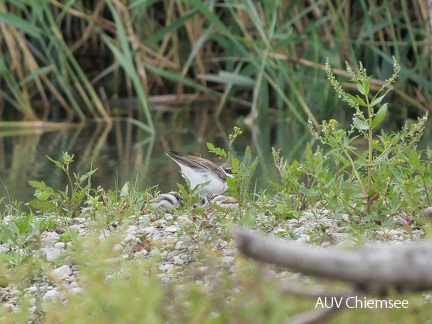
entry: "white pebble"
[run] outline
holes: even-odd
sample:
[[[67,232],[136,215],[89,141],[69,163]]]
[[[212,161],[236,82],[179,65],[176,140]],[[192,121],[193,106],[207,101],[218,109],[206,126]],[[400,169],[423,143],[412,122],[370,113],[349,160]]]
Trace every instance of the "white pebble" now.
[[[13,304],[9,303],[4,303],[3,306],[8,309],[13,310],[15,306]]]
[[[69,229],[75,230],[75,231],[79,232],[81,230],[81,226],[79,225],[72,225],[68,227],[70,228]]]
[[[163,264],[162,263],[159,267],[159,269],[163,271],[167,271],[173,268],[174,267],[173,264],[167,263]]]
[[[169,226],[164,229],[166,232],[170,232],[173,233],[178,231],[178,227],[176,226]]]
[[[61,250],[65,250],[67,246],[67,244],[62,242],[58,242],[54,244],[54,248]]]
[[[21,293],[21,291],[17,289],[15,289],[11,291],[10,294],[14,296],[19,296]]]
[[[136,226],[132,225],[130,227],[129,225],[126,231],[126,233],[136,233],[138,229]]]
[[[159,249],[157,248],[155,248],[151,250],[149,254],[151,256],[159,256],[161,253]]]
[[[232,264],[234,262],[235,258],[230,256],[224,256],[221,261],[222,261],[223,264],[228,265]]]
[[[184,262],[179,256],[175,256],[173,259],[175,265],[183,265],[184,263]]]
[[[26,290],[29,292],[33,293],[37,291],[39,289],[35,286],[31,286]]]
[[[74,287],[69,290],[69,291],[73,293],[82,293],[83,291],[84,290],[80,287]]]
[[[59,292],[53,289],[54,290],[51,290],[47,291],[43,297],[43,300],[49,300],[58,299],[60,296]]]
[[[70,265],[64,265],[60,267],[54,270],[53,269],[53,273],[59,277],[60,278],[62,278],[70,276],[72,273],[72,269],[68,266]]]
[[[175,250],[180,250],[182,247],[184,243],[183,241],[178,241],[175,245]]]
[[[59,258],[60,257],[62,252],[59,249],[55,248],[45,248],[41,249],[45,254],[48,262],[52,262]]]
[[[142,231],[142,233],[147,235],[153,233],[156,229],[156,227],[152,226],[148,227],[146,227],[140,230],[141,233]]]
[[[134,244],[132,245],[136,245],[139,241],[139,239],[133,235],[132,234],[128,234],[125,238],[124,241],[127,243],[136,243]]]

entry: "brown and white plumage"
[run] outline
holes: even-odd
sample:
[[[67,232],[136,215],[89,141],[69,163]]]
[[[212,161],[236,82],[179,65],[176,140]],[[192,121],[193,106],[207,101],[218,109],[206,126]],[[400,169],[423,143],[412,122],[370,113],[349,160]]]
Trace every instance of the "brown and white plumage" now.
[[[152,206],[154,210],[162,209],[163,210],[169,210],[173,208],[178,208],[182,206],[183,204],[183,200],[179,193],[174,191],[171,191],[171,192],[160,194],[150,201],[150,205]]]
[[[218,195],[213,195],[209,197],[210,204],[214,204],[226,209],[235,209],[239,207],[239,203],[237,199],[233,198],[235,197],[221,195],[217,194]]]
[[[181,172],[184,178],[188,179],[192,190],[193,189],[200,185],[204,185],[200,189],[200,196],[206,196],[216,194],[221,194],[228,190],[228,187],[226,181],[227,176],[231,176],[229,172],[230,166],[226,164],[219,166],[212,162],[206,159],[182,153],[172,151],[167,153],[170,158],[180,166]]]

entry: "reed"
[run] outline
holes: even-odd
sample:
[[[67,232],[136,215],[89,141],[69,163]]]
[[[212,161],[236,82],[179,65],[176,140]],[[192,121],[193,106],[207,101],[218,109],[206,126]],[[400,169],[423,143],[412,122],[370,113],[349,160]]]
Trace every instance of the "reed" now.
[[[325,82],[324,64],[327,57],[342,81],[346,76],[339,68],[362,61],[369,74],[373,75],[372,85],[386,79],[392,72],[392,55],[401,65],[401,76],[395,87],[395,100],[400,100],[404,118],[411,114],[420,115],[432,110],[432,50],[432,30],[429,7],[424,0],[346,1],[341,3],[329,0],[311,1],[266,0],[212,1],[185,0],[145,1],[136,0],[62,1],[11,0],[0,3],[0,45],[3,54],[0,59],[0,91],[1,103],[0,116],[4,120],[47,121],[84,121],[90,118],[110,118],[114,113],[108,99],[119,97],[136,97],[139,104],[137,118],[143,122],[148,132],[153,133],[151,97],[157,95],[211,95],[215,103],[215,114],[220,115],[225,110],[246,106],[253,118],[277,110],[284,112],[290,118],[305,123],[309,115],[316,126],[319,118],[331,116],[336,110],[334,97]]]

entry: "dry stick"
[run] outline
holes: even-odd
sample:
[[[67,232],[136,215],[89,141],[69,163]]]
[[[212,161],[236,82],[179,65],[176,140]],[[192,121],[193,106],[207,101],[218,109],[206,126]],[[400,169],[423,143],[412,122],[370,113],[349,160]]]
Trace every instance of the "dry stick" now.
[[[256,260],[286,267],[305,274],[345,281],[354,284],[357,289],[366,293],[385,293],[391,288],[400,291],[420,291],[432,289],[432,242],[426,241],[409,244],[376,244],[350,251],[342,249],[327,249],[268,238],[262,235],[244,230],[239,229],[234,232],[240,252]]]

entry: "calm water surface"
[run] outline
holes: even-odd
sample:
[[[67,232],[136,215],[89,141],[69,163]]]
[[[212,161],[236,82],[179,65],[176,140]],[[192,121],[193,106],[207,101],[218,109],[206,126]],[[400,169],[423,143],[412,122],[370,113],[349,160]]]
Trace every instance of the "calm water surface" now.
[[[253,155],[259,157],[259,163],[256,173],[256,189],[269,188],[269,180],[277,181],[278,177],[271,153],[271,147],[281,148],[283,156],[290,161],[294,159],[302,159],[307,142],[312,142],[311,137],[305,126],[298,123],[291,123],[284,119],[272,120],[264,118],[253,127],[247,127],[239,120],[229,119],[219,122],[204,114],[196,114],[186,121],[161,120],[156,123],[156,134],[153,138],[134,124],[126,122],[116,122],[110,127],[103,123],[89,123],[86,127],[47,132],[33,130],[27,134],[0,137],[0,197],[6,197],[6,201],[16,200],[27,202],[33,198],[34,189],[29,186],[28,180],[40,180],[57,189],[64,189],[68,182],[62,171],[45,157],[49,156],[60,161],[64,150],[76,156],[70,170],[84,174],[92,168],[98,168],[91,181],[94,188],[101,186],[106,190],[121,188],[126,181],[136,182],[141,191],[156,185],[162,193],[177,189],[176,183],[184,183],[176,164],[167,157],[165,151],[174,150],[208,158],[219,164],[224,163],[207,151],[206,142],[210,142],[227,150],[228,142],[228,135],[232,130],[234,125],[239,125],[244,133],[236,141],[234,147],[234,155],[241,158],[247,145],[251,146]],[[430,130],[420,144],[420,148],[424,148],[432,143],[432,138]],[[4,204],[0,204],[0,209],[4,208]]]
[[[207,151],[206,142],[211,142],[224,149],[228,149],[228,135],[232,130],[234,125],[240,125],[244,133],[235,141],[234,154],[240,159],[247,145],[251,146],[253,155],[259,157],[260,162],[258,167],[256,184],[257,188],[268,188],[268,179],[275,180],[277,172],[272,161],[271,147],[281,147],[285,157],[301,157],[305,141],[311,139],[303,125],[290,126],[283,120],[272,122],[266,121],[253,127],[247,127],[238,120],[227,120],[219,122],[203,114],[197,114],[187,121],[158,121],[156,125],[156,134],[153,138],[134,124],[126,122],[116,122],[110,127],[104,123],[90,123],[82,128],[65,129],[60,131],[45,132],[32,130],[28,134],[0,137],[0,197],[6,197],[7,201],[15,200],[27,202],[33,198],[34,189],[28,185],[28,180],[40,180],[57,189],[64,189],[68,182],[61,169],[48,160],[47,156],[61,161],[63,151],[76,155],[70,170],[83,174],[93,168],[98,168],[91,180],[93,187],[101,186],[106,190],[122,186],[126,181],[137,182],[139,189],[143,190],[156,185],[162,193],[177,189],[177,182],[184,184],[177,165],[166,156],[165,151],[174,150],[204,157],[219,164],[224,163]]]

